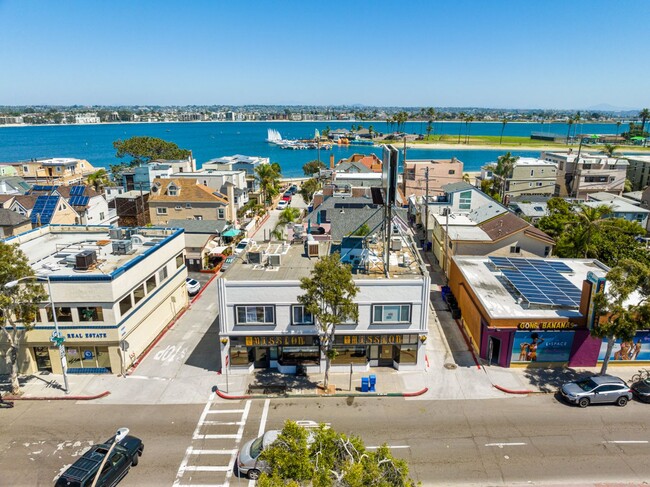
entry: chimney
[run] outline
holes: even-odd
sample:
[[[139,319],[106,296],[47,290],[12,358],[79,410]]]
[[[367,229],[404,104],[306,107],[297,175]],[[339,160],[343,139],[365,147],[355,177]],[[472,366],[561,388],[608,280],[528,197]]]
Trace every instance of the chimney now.
[[[334,154],[332,154],[334,153],[330,154],[330,169],[334,169]]]

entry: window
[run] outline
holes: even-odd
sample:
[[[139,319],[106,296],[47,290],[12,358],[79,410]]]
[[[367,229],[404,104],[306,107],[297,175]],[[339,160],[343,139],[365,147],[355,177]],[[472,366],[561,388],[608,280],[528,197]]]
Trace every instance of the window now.
[[[159,215],[166,215],[167,213],[167,208],[163,208],[160,207],[156,208],[156,214]]]
[[[103,321],[103,311],[101,307],[81,307],[77,308],[79,316],[79,320],[83,322],[99,322]]]
[[[170,185],[167,192],[169,196],[177,196],[178,194],[178,190],[176,186],[172,185]]]
[[[132,302],[131,297],[132,296],[128,295],[119,302],[120,311],[121,315],[125,315],[132,307]]]
[[[28,173],[29,171],[29,167],[27,166],[23,166],[23,171],[24,173]]]
[[[471,201],[472,191],[465,191],[460,193],[459,198],[459,209],[462,210],[467,210],[471,209]]]
[[[414,181],[415,179],[415,168],[407,168],[406,171],[406,179],[409,180]]]
[[[399,354],[397,358],[397,362],[401,364],[415,364],[417,361],[417,346],[412,346],[402,345],[399,349]]]
[[[182,266],[184,261],[183,255],[182,253],[178,255],[177,255],[175,259],[176,263],[176,267],[177,269],[181,267]]]
[[[373,323],[410,323],[411,317],[411,305],[407,304],[396,304],[394,305],[373,305]]]
[[[192,207],[191,203],[186,203],[185,206],[186,209],[191,209]]]
[[[349,364],[351,363],[364,364],[368,361],[367,354],[367,346],[334,346],[337,353],[336,357],[332,360],[332,364]]]
[[[534,176],[534,170],[532,170],[531,169],[530,174],[531,177]]]
[[[513,254],[519,254],[521,251],[520,246],[511,246],[510,249],[510,253]]]
[[[72,313],[70,307],[56,307],[56,318],[58,322],[72,322]],[[48,306],[47,311],[48,322],[53,322],[54,320],[52,314],[52,308]]]
[[[100,212],[100,220],[104,220],[105,218],[105,214],[104,212]]]
[[[450,169],[448,172],[448,174],[453,175],[451,174],[455,174],[455,170],[454,169]]]
[[[134,298],[134,303],[136,304],[142,300],[145,296],[144,284],[142,284],[135,289],[133,294]]]
[[[247,347],[242,345],[235,345],[230,347],[230,363],[232,367],[239,366],[247,366],[249,363],[249,357]]]
[[[166,265],[165,267],[161,268],[161,269],[159,272],[159,282],[161,282],[165,280],[168,276],[168,273]]]
[[[275,324],[275,319],[274,313],[275,309],[274,306],[270,305],[263,306],[235,306],[236,324]]]
[[[194,215],[194,219],[197,220],[203,220],[203,216],[201,215]]]
[[[182,206],[180,205],[176,205],[175,208],[175,210],[182,210]]]
[[[293,305],[292,308],[292,324],[313,324],[314,320],[312,314],[307,311],[303,305]]]
[[[220,219],[224,219],[225,217],[225,209],[223,208],[219,208],[218,211],[218,218]]]
[[[145,283],[147,293],[151,293],[156,287],[156,279],[155,275],[153,275],[147,279]]]
[[[550,246],[546,246],[544,252],[544,257],[548,257],[549,256],[551,252],[551,248]]]

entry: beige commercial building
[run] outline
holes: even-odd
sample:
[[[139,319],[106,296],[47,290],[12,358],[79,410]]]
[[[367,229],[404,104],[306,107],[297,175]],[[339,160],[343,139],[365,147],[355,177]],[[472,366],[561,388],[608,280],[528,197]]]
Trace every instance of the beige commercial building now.
[[[188,303],[185,280],[187,276],[184,255],[184,236],[182,230],[157,228],[111,229],[104,226],[45,226],[5,240],[8,244],[17,244],[26,255],[36,275],[43,281],[50,281],[54,311],[60,332],[65,338],[65,356],[69,373],[121,373],[134,363],[147,347]],[[34,329],[27,331],[19,359],[21,373],[44,371],[61,374],[62,368],[59,349],[50,341],[55,327],[53,309],[49,301],[41,303]],[[0,373],[7,373],[5,360],[0,359]]]

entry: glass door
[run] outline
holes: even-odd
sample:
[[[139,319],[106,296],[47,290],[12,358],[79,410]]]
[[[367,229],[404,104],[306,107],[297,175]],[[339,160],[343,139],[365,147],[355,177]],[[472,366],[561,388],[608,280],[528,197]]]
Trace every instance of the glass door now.
[[[394,356],[394,345],[381,345],[379,348],[379,357],[378,366],[393,366]]]
[[[269,368],[269,349],[264,347],[254,347],[254,368]]]
[[[52,372],[51,359],[50,361],[49,348],[47,347],[34,347],[33,349],[38,371],[45,371]]]

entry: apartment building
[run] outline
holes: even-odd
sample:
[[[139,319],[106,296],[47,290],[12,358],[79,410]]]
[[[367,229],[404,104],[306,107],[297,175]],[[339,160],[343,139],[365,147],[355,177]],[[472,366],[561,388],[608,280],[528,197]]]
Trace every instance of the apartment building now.
[[[425,195],[428,188],[428,195],[433,196],[444,194],[443,186],[448,184],[462,182],[463,180],[463,162],[454,157],[447,160],[405,160],[403,171],[402,191],[405,196],[421,196]]]
[[[623,192],[629,164],[626,158],[610,157],[604,154],[593,154],[582,152],[579,158],[577,153],[571,150],[567,152],[542,152],[539,158],[549,162],[556,163],[558,168],[556,181],[555,196],[568,197],[583,199],[590,193],[601,192],[608,192],[621,195]]]
[[[632,191],[639,191],[644,189],[650,185],[650,155],[627,154],[623,157],[628,161],[629,165],[627,169],[627,179],[629,179],[632,184]]]
[[[41,304],[34,328],[26,333],[25,342],[19,361],[21,373],[33,373],[39,370],[62,374],[58,348],[53,346],[50,340],[54,327],[54,315],[65,340],[68,373],[107,372],[118,374],[126,370],[165,327],[189,302],[184,280],[187,276],[184,258],[184,238],[182,230],[155,228],[123,229],[110,229],[104,226],[51,226],[47,225],[4,240],[11,244],[17,244],[27,257],[36,275],[50,282],[54,312],[48,301]],[[0,361],[0,373],[7,373],[5,361]]]
[[[223,170],[203,169],[199,171],[193,172],[174,173],[171,177],[176,178],[191,178],[195,179],[201,184],[217,192],[227,196],[229,191],[228,185],[233,185],[233,203],[237,209],[243,207],[249,200],[249,193],[246,174],[245,170]]]
[[[505,178],[503,196],[506,203],[512,198],[520,196],[554,196],[557,177],[557,164],[541,159],[525,157],[519,157],[513,165],[511,172]],[[477,178],[478,187],[483,180],[497,178],[492,171],[497,164],[493,163],[483,167],[481,171],[481,176]]]
[[[71,158],[48,158],[46,159],[33,159],[29,161],[23,161],[8,163],[16,168],[18,176],[22,177],[28,182],[32,184],[67,185],[79,184],[89,175],[97,170],[86,160]]]

